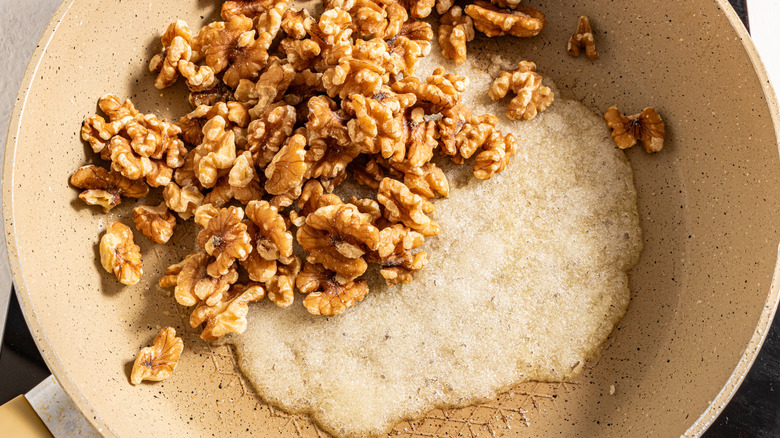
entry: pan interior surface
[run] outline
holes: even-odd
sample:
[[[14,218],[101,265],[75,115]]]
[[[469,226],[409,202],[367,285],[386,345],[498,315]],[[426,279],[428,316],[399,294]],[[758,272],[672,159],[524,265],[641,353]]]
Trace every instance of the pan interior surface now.
[[[496,50],[511,44],[557,84],[562,97],[577,99],[600,114],[612,104],[630,114],[655,105],[668,124],[664,152],[650,156],[637,147],[626,153],[633,167],[645,250],[629,277],[632,296],[628,311],[600,354],[572,384],[551,389],[557,396],[537,411],[523,398],[539,385],[524,385],[485,404],[509,411],[527,410],[528,426],[502,430],[507,436],[669,436],[700,433],[727,401],[754,358],[778,301],[777,287],[772,287],[779,233],[776,217],[780,187],[777,135],[777,104],[753,49],[743,28],[734,29],[735,16],[718,1],[663,2],[630,0],[617,3],[528,1],[546,13],[548,24],[536,39],[495,38],[469,44],[469,51]],[[141,111],[158,113],[170,119],[188,112],[182,84],[158,92],[146,65],[159,48],[159,34],[175,19],[185,19],[194,28],[216,17],[217,3],[201,1],[95,2],[75,0],[60,6],[30,64],[11,124],[4,168],[4,218],[15,283],[26,318],[48,365],[89,421],[107,436],[190,436],[231,435],[318,436],[313,425],[266,407],[244,388],[226,347],[208,347],[195,336],[185,336],[185,352],[172,378],[158,384],[132,387],[127,380],[136,351],[149,343],[161,325],[185,328],[187,317],[169,294],[155,285],[167,265],[181,260],[189,245],[159,251],[145,239],[138,239],[144,259],[144,278],[134,287],[121,287],[99,267],[97,244],[101,232],[113,219],[129,217],[133,202],[125,202],[108,215],[83,205],[67,180],[93,153],[77,139],[82,120],[95,113],[97,98],[109,92],[131,99]],[[425,422],[397,426],[401,435],[459,433],[487,436],[504,423],[492,424],[490,407],[431,413]],[[566,55],[566,43],[580,15],[590,16],[601,56],[595,62]],[[463,429],[469,417],[475,425]]]

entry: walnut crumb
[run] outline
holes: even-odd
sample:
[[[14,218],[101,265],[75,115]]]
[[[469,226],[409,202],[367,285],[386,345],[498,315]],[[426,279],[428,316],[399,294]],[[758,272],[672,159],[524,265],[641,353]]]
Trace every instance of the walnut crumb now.
[[[578,57],[582,48],[584,47],[588,58],[594,60],[598,58],[598,53],[596,49],[594,35],[587,16],[581,16],[579,19],[576,33],[572,35],[568,42],[568,46],[567,49],[569,54],[575,57]]]
[[[644,148],[648,153],[654,153],[662,150],[665,137],[665,124],[653,107],[647,107],[640,114],[636,114],[629,116],[625,116],[614,106],[608,109],[604,116],[607,123],[612,132],[612,137],[619,148],[626,149],[631,147],[636,144],[637,140],[641,141]]]
[[[144,348],[140,350],[136,358],[131,371],[130,380],[133,385],[139,385],[143,380],[156,381],[161,381],[167,379],[174,371],[184,347],[182,339],[176,336],[175,328],[170,327],[165,327],[158,333],[153,342],[153,346]]]

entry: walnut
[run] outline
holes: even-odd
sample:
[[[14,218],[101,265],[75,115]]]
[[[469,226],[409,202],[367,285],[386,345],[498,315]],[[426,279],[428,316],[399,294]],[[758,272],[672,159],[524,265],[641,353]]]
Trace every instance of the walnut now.
[[[399,161],[405,157],[405,145],[403,139],[403,114],[406,108],[412,105],[416,100],[413,94],[397,94],[384,87],[380,92],[370,97],[355,95],[342,101],[342,106],[348,114],[354,117],[347,125],[349,134],[352,141],[359,144],[363,153],[380,154],[386,158],[392,158]]]
[[[256,176],[254,165],[250,152],[246,151],[237,157],[231,169],[230,169],[228,182],[231,187],[246,187]]]
[[[425,236],[433,236],[438,235],[439,229],[438,225],[429,218],[422,209],[426,201],[422,197],[411,192],[409,188],[401,182],[390,178],[385,178],[380,184],[379,190],[377,194],[377,200],[385,207],[384,216],[392,222],[401,222],[413,230],[418,232]]]
[[[251,18],[259,16],[274,4],[274,0],[230,0],[223,3],[221,10],[221,16],[224,20],[228,20],[235,16],[240,15],[246,16]]]
[[[647,107],[641,113],[626,117],[614,106],[608,109],[604,116],[607,123],[612,132],[612,137],[619,148],[624,149],[632,147],[639,139],[647,153],[658,152],[662,150],[665,136],[665,126],[663,121],[653,107]]]
[[[262,256],[266,255],[265,246],[270,242],[266,237],[258,232],[258,228],[250,219],[245,221],[253,250],[245,260],[239,262],[245,268],[248,273],[249,279],[256,282],[265,283],[269,281],[277,272],[277,257],[270,257],[267,259]]]
[[[307,263],[297,277],[296,285],[301,292],[307,295],[303,303],[307,310],[313,315],[334,316],[342,314],[346,309],[352,307],[356,301],[361,301],[368,294],[368,284],[363,280],[352,281],[342,284],[334,278],[336,273],[327,269],[321,265],[313,263]]]
[[[283,1],[264,12],[260,18],[264,23],[261,28],[259,22],[257,39],[252,19],[243,15],[232,16],[227,22],[215,22],[203,28],[198,37],[202,45],[202,52],[205,56],[205,63],[217,73],[225,71],[222,79],[225,84],[232,88],[236,87],[241,79],[254,79],[268,59],[268,48],[281,24],[281,15],[287,7],[288,3]]]
[[[153,346],[144,348],[139,351],[132,368],[130,380],[133,385],[139,385],[143,380],[156,381],[161,381],[167,379],[174,371],[184,347],[182,339],[176,336],[175,328],[169,327],[165,327],[159,331],[153,342]]]
[[[196,186],[192,185],[181,187],[174,182],[167,184],[163,192],[163,196],[167,207],[178,214],[184,220],[188,219],[192,216],[194,212],[203,202],[204,197]]]
[[[409,189],[413,193],[427,199],[433,199],[437,194],[441,196],[448,196],[449,192],[449,183],[446,176],[442,170],[432,162],[429,162],[420,167],[420,174],[410,173],[405,173],[403,182]]]
[[[296,256],[292,256],[289,263],[278,263],[276,274],[266,282],[266,286],[268,298],[278,306],[284,308],[290,307],[294,300],[294,291],[296,279],[301,269],[301,264],[300,259]]]
[[[246,204],[252,201],[261,199],[265,193],[258,175],[256,173],[254,177],[245,187],[235,186],[230,186],[230,190],[232,193],[233,198],[244,204]],[[215,190],[212,190],[211,194]]]
[[[248,312],[248,304],[262,299],[266,293],[260,284],[250,283],[246,285],[234,285],[221,301],[214,305],[209,305],[202,301],[195,309],[190,318],[190,325],[194,328],[204,323],[206,324],[200,336],[203,340],[214,341],[229,333],[241,334],[246,330],[247,324],[246,316]]]
[[[150,71],[158,74],[155,83],[156,88],[162,89],[174,84],[180,74],[186,78],[188,88],[193,91],[203,91],[213,86],[216,80],[213,70],[207,66],[198,66],[194,63],[199,55],[192,47],[194,42],[190,30],[185,21],[179,20],[170,25],[160,39],[163,47],[162,52],[154,56],[151,60],[149,66]]]
[[[454,4],[454,0],[436,0],[436,8],[437,12],[441,15],[444,15]]]
[[[330,67],[337,65],[341,59],[350,56],[353,49],[352,36],[352,21],[348,12],[341,8],[331,8],[325,10],[320,16],[316,25],[312,25],[308,31],[311,39],[319,44],[322,49],[321,57],[316,61],[315,66],[316,70],[321,72]]]
[[[529,37],[537,35],[546,23],[545,15],[540,11],[529,7],[518,6],[514,9],[501,9],[486,1],[476,0],[473,4],[467,5],[464,12],[473,19],[475,28],[490,37],[505,35],[511,35],[521,37]]]
[[[333,179],[338,177],[345,169],[348,164],[360,154],[360,145],[351,142],[346,124],[349,118],[345,111],[336,109],[336,103],[326,96],[314,96],[308,102],[308,121],[306,126],[309,139],[309,149],[306,153],[305,159],[309,164],[309,177]]]
[[[235,92],[237,98],[254,106],[249,110],[249,114],[253,120],[259,118],[270,104],[281,99],[290,84],[295,76],[295,71],[292,65],[288,64],[282,64],[276,60],[270,62],[266,69],[261,73],[256,83],[254,83],[246,79],[241,80],[238,87]]]
[[[521,119],[528,120],[533,119],[537,113],[546,110],[553,102],[554,96],[550,88],[542,85],[542,76],[535,72],[536,65],[531,62],[521,61],[516,69],[508,72],[504,72],[492,83],[488,93],[493,100],[501,100],[510,90],[517,95],[510,102],[506,114],[512,121]]]
[[[306,138],[300,134],[296,134],[289,138],[287,143],[279,151],[265,169],[265,175],[267,179],[265,185],[265,190],[270,194],[277,195],[281,195],[302,185],[304,176],[307,170],[307,164],[304,159],[306,154],[305,148],[306,144]]]
[[[308,121],[306,125],[307,131],[310,137],[314,136],[322,138],[332,138],[341,146],[345,146],[349,144],[350,140],[346,124],[349,118],[343,111],[339,111],[335,102],[326,96],[315,96],[310,98],[307,104],[309,110],[308,115]]]
[[[296,111],[294,107],[283,103],[278,103],[270,106],[264,111],[260,118],[251,122],[248,128],[248,149],[252,154],[253,161],[257,167],[264,168],[270,163],[286,140],[292,135],[294,126],[296,121]]]
[[[433,149],[438,146],[436,127],[436,122],[432,120],[424,121],[424,109],[417,107],[411,110],[409,117],[406,120],[405,126],[408,131],[407,138],[407,148],[405,160],[413,167],[419,167],[430,161],[433,156]]]
[[[314,21],[309,12],[304,7],[299,10],[288,9],[284,14],[282,18],[281,28],[287,36],[296,39],[304,39],[307,35],[307,31],[313,23]]]
[[[438,40],[442,53],[445,58],[453,60],[456,65],[461,65],[467,60],[467,52],[466,43],[472,41],[475,36],[473,21],[471,17],[463,14],[463,10],[458,6],[453,6],[440,18],[440,25],[438,29]]]
[[[498,131],[494,131],[482,147],[484,150],[475,157],[474,174],[477,178],[484,180],[492,177],[495,173],[503,171],[508,163],[510,157],[516,153],[517,146],[514,135],[510,133],[504,136]]]
[[[181,130],[183,139],[188,143],[194,145],[198,145],[202,143],[203,139],[203,128],[208,121],[217,116],[221,117],[227,122],[227,126],[234,126],[247,127],[250,121],[250,113],[246,106],[239,102],[232,101],[230,102],[219,102],[212,106],[201,105],[191,112],[181,118],[177,125]]]
[[[303,109],[308,110],[307,101],[312,97],[326,93],[322,82],[322,74],[308,69],[300,71],[297,71],[295,76],[283,99],[287,104],[295,106],[299,106]],[[302,117],[297,118],[301,120],[308,117],[308,112]]]
[[[197,251],[186,256],[182,261],[167,268],[166,275],[159,280],[160,287],[168,287],[175,286],[174,295],[177,302],[184,306],[192,306],[203,300],[208,305],[215,305],[222,300],[228,290],[238,279],[238,272],[234,269],[229,269],[226,274],[218,277],[212,277],[207,274],[207,268],[212,258],[204,251]]]
[[[81,135],[83,140],[88,142],[95,153],[100,153],[104,151],[112,137],[117,136],[134,117],[140,114],[135,108],[129,99],[121,103],[116,96],[108,94],[99,99],[98,105],[103,112],[109,116],[109,123],[102,117],[98,115],[86,118],[82,126]]]
[[[208,221],[207,225],[198,235],[198,245],[217,260],[208,265],[207,272],[213,277],[224,275],[228,272],[234,261],[246,259],[252,250],[251,241],[246,229],[246,224],[242,223],[244,212],[241,208],[235,207],[221,208],[216,215]]]
[[[297,236],[298,242],[304,250],[309,252],[306,260],[310,263],[318,263],[337,273],[339,281],[347,282],[363,274],[368,266],[363,257],[367,252],[375,250],[378,244],[379,230],[371,224],[371,216],[360,212],[356,206],[349,204],[335,204],[321,207],[308,215],[304,225],[298,229]]]
[[[321,206],[332,204],[320,204],[320,199],[323,198],[324,193],[324,189],[321,183],[315,179],[311,179],[304,184],[301,194],[297,200],[298,211],[290,211],[290,217],[291,221],[295,226],[300,227],[304,224],[307,216]],[[341,204],[341,200],[336,197],[339,201],[335,204]]]
[[[585,48],[587,57],[593,60],[598,59],[598,53],[596,49],[594,35],[587,16],[581,16],[579,19],[576,33],[572,35],[568,42],[567,50],[569,54],[575,57],[579,56],[581,48]]]
[[[384,277],[388,287],[400,283],[407,283],[411,281],[413,273],[423,268],[427,263],[426,253],[422,250],[412,254],[411,251],[420,247],[424,242],[424,236],[401,224],[396,224],[385,228],[380,231],[380,243],[375,254],[371,256],[372,261],[377,258],[381,266],[380,274]]]
[[[443,111],[443,118],[437,122],[439,134],[440,149],[446,155],[451,155],[453,160],[457,164],[461,164],[486,143],[499,121],[493,114],[474,116],[464,105],[460,104],[451,109]]]
[[[71,176],[70,181],[73,186],[84,190],[78,197],[90,205],[101,205],[106,213],[120,203],[122,196],[137,198],[145,197],[149,190],[148,186],[142,181],[136,181],[126,178],[119,173],[115,171],[92,165],[88,165],[80,168]]]
[[[288,228],[283,216],[279,214],[278,210],[266,201],[253,201],[248,204],[246,208],[246,216],[257,226],[257,236],[254,243],[256,252],[265,259],[270,260],[279,260],[283,261],[287,260],[292,256],[293,244],[293,238],[292,233],[288,231]]]
[[[164,202],[156,207],[144,206],[139,206],[133,209],[133,219],[137,229],[148,238],[158,243],[163,244],[167,243],[173,233],[176,223],[175,217],[168,209]]]
[[[412,17],[417,18],[424,18],[429,16],[432,10],[435,5],[435,0],[403,0],[401,3],[408,9]]]
[[[170,168],[177,168],[182,166],[187,152],[180,137],[181,129],[177,126],[160,119],[151,114],[143,115],[139,114],[125,126],[124,133],[130,140],[130,144],[134,153],[142,157],[148,157],[161,163]]]
[[[235,136],[233,132],[226,129],[226,120],[220,116],[215,116],[204,125],[203,130],[203,142],[190,152],[194,157],[194,163],[195,173],[200,183],[205,187],[213,187],[219,175],[219,170],[226,170],[231,168],[236,158]]]
[[[131,229],[120,222],[115,222],[110,225],[101,239],[99,245],[101,264],[107,272],[113,273],[120,282],[126,285],[132,285],[137,283],[140,279],[143,273],[140,250],[139,246],[134,243]]]
[[[220,102],[228,102],[236,100],[232,89],[228,87],[222,82],[216,79],[211,88],[201,91],[192,91],[189,96],[189,101],[192,106],[195,107],[202,105],[213,106]]]
[[[411,20],[403,24],[396,35],[387,40],[388,52],[390,59],[390,66],[387,70],[392,74],[403,73],[406,77],[414,74],[418,60],[429,53],[433,36],[433,30],[429,24],[421,21]]]
[[[370,40],[357,40],[350,55],[341,57],[337,65],[327,69],[322,76],[323,84],[329,96],[333,97],[337,95],[343,99],[353,95],[371,96],[377,93],[384,82],[389,81],[388,67],[391,63],[387,43],[378,37]]]
[[[392,85],[392,89],[398,93],[413,93],[416,97],[416,105],[424,108],[427,114],[435,114],[447,109],[451,109],[460,103],[462,93],[468,85],[468,79],[456,73],[445,73],[444,68],[438,67],[433,71],[432,75],[428,76],[424,82],[415,76],[410,76],[396,82]]]
[[[363,164],[352,167],[352,176],[357,182],[370,188],[373,190],[378,190],[380,183],[386,176],[381,166],[377,164],[376,160],[372,159]]]

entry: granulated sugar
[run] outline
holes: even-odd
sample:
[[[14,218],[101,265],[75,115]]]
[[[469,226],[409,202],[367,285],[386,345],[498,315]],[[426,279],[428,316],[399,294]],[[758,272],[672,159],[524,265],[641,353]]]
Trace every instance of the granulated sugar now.
[[[506,170],[485,182],[472,177],[472,164],[459,167],[446,166],[452,186],[449,198],[438,200],[433,218],[441,225],[442,234],[425,242],[429,263],[409,284],[388,289],[373,271],[369,282],[372,289],[365,300],[336,318],[311,317],[300,303],[300,294],[291,308],[282,311],[267,300],[251,307],[247,332],[228,341],[236,344],[242,369],[265,400],[290,412],[309,413],[323,428],[340,437],[382,434],[402,419],[417,417],[438,406],[459,406],[490,398],[516,384],[529,380],[560,381],[576,376],[623,316],[629,300],[627,270],[636,263],[642,246],[631,168],[622,151],[616,148],[601,117],[577,102],[557,98],[551,108],[531,121],[511,122],[503,116],[506,103],[493,103],[486,96],[489,74],[461,68],[472,80],[465,100],[476,114],[490,112],[501,116],[502,130],[515,132],[519,148]],[[423,78],[440,59],[433,52],[419,73]]]

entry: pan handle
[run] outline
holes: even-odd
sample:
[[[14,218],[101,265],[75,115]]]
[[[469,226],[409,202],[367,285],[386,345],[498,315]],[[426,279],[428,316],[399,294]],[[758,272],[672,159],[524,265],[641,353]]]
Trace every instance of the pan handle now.
[[[23,395],[20,395],[0,407],[0,436],[9,437],[40,438],[52,438],[53,436],[46,427],[35,411]]]

